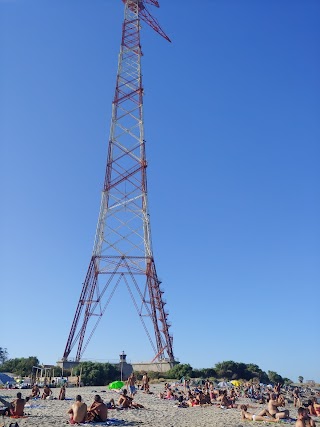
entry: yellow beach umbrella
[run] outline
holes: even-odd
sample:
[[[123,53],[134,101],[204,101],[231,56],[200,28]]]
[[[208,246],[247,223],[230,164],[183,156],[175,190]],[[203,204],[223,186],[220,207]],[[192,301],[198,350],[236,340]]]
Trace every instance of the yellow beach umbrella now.
[[[236,380],[232,380],[231,383],[236,387],[238,387],[242,384],[240,382]]]

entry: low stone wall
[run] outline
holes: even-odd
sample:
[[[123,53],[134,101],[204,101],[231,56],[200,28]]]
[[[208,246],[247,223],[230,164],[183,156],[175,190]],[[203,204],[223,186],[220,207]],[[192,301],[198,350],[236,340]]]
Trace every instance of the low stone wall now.
[[[139,363],[132,363],[133,370],[141,372],[141,371],[150,372],[148,371],[163,372],[168,372],[171,368],[170,362],[147,363],[149,362],[141,362]]]

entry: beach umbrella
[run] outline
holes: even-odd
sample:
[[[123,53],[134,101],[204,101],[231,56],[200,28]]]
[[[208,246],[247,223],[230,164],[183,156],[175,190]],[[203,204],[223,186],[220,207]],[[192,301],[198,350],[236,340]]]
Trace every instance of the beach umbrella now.
[[[238,387],[240,386],[240,382],[237,380],[232,380],[231,383],[233,386]]]
[[[218,387],[228,387],[228,386],[227,382],[223,382],[225,381],[221,382],[218,383]]]
[[[110,390],[113,389],[119,389],[123,387],[124,383],[121,381],[115,381],[111,383],[108,386],[108,387]]]

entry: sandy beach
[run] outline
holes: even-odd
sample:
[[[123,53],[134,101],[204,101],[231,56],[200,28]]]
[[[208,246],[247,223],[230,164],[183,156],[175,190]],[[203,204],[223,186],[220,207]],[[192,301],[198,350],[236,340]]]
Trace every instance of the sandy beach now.
[[[113,409],[108,411],[108,419],[114,419],[123,421],[117,425],[137,426],[170,427],[185,427],[194,426],[205,427],[209,426],[220,427],[238,427],[250,424],[250,422],[241,420],[239,409],[222,409],[216,406],[181,408],[177,407],[175,401],[162,400],[158,396],[160,391],[164,389],[162,384],[151,385],[150,391],[154,394],[145,394],[141,391],[137,392],[134,401],[144,405],[145,409],[133,409],[119,410]],[[28,416],[17,420],[20,427],[28,426],[33,427],[66,426],[68,418],[67,412],[74,400],[59,401],[60,400],[31,400],[25,409]],[[106,403],[112,398],[118,400],[118,393],[115,391],[110,391],[105,387],[83,387],[81,388],[68,388],[66,395],[67,399],[74,399],[77,394],[81,395],[83,400],[88,406],[92,403],[95,394],[99,394]],[[19,390],[0,390],[1,397],[9,401],[13,400]],[[290,410],[290,416],[296,419],[297,412],[291,403],[285,407]],[[253,413],[257,413],[265,406],[256,404],[257,409],[249,409]],[[3,425],[8,426],[14,420],[6,417]],[[249,399],[241,398],[236,403],[250,403]],[[21,390],[23,398],[30,394],[30,390]],[[58,398],[59,389],[53,389],[53,397]],[[275,425],[272,423],[266,423],[269,425]]]

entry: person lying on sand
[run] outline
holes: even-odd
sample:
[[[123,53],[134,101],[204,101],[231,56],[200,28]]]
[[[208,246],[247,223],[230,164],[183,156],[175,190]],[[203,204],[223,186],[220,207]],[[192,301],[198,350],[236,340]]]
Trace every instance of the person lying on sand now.
[[[70,414],[70,418],[69,422],[70,424],[83,423],[85,422],[87,415],[87,406],[83,401],[82,403],[82,399],[80,395],[76,395],[76,402],[72,404],[71,408],[68,410],[68,414]]]
[[[241,412],[241,417],[243,420],[258,421],[276,422],[280,422],[279,421],[278,417],[277,419],[270,417],[266,417],[258,415],[252,414],[251,413],[247,411],[247,407],[246,405],[242,405],[240,406]]]
[[[101,395],[95,395],[94,400],[94,401],[90,407],[87,412],[87,421],[92,422],[103,422],[107,421],[107,415],[108,411],[107,407],[104,403],[100,396]]]

